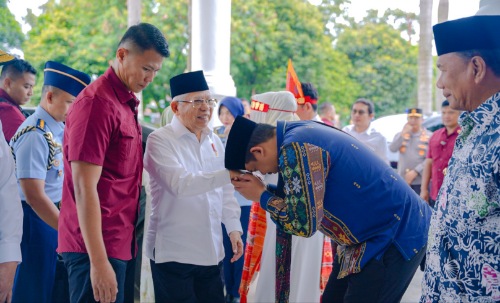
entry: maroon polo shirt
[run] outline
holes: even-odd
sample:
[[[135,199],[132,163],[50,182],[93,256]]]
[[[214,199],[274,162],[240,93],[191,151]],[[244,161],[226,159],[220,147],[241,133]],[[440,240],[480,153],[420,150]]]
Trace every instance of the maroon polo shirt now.
[[[428,152],[426,157],[433,160],[431,178],[431,186],[430,197],[432,200],[436,200],[438,195],[439,190],[443,182],[444,178],[443,170],[447,167],[453,152],[455,142],[460,130],[459,126],[452,134],[448,135],[445,127],[444,127],[434,132],[430,139]]]
[[[102,166],[102,172],[97,187],[101,211],[103,239],[108,257],[124,260],[130,260],[137,249],[135,243],[135,224],[138,216],[139,198],[143,165],[142,158],[142,141],[141,128],[137,120],[137,107],[139,102],[120,80],[110,66],[105,73],[80,93],[68,112],[63,144],[64,160],[64,179],[62,205],[59,219],[58,252],[87,252],[78,222],[71,166],[71,161],[82,161]]]
[[[2,122],[4,135],[6,140],[9,141],[16,132],[19,127],[26,119],[22,112],[20,108],[8,94],[4,90],[0,88],[0,98],[8,102],[0,102],[0,121]]]

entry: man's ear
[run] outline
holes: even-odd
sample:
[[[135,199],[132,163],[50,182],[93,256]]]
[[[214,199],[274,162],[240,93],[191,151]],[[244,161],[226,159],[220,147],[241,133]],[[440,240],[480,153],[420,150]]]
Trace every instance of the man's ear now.
[[[127,49],[123,47],[119,47],[116,52],[116,57],[120,63],[123,63],[123,61],[125,57],[126,56],[128,51]]]
[[[45,98],[46,98],[48,104],[53,104],[53,92],[51,91],[47,91],[46,94]]]
[[[251,148],[250,149],[250,153],[252,153],[256,160],[258,160],[262,158],[265,154],[265,151],[263,147],[257,145]]]
[[[12,81],[9,77],[6,77],[4,80],[4,87],[7,89],[9,89],[11,85]]]
[[[172,112],[176,115],[177,115],[179,110],[178,105],[179,107],[179,102],[175,101],[172,101],[170,107],[171,105]]]
[[[478,56],[474,56],[471,60],[472,68],[473,68],[474,80],[477,83],[481,82],[481,80],[486,76],[486,72],[487,66],[486,68],[486,63],[482,57]]]

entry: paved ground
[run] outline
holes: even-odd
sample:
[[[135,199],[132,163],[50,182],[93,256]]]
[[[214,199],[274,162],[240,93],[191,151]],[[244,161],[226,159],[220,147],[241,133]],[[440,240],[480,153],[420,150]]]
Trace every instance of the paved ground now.
[[[418,303],[421,295],[421,283],[423,276],[423,272],[419,269],[417,269],[417,270],[414,277],[407,290],[401,301],[401,303]]]

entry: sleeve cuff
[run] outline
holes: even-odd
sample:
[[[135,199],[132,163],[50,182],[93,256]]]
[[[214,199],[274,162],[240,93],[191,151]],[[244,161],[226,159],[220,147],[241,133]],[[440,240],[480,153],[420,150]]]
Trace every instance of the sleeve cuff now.
[[[267,205],[269,200],[275,196],[268,190],[265,190],[261,195],[260,200],[260,204],[263,209],[267,211]]]
[[[215,172],[215,183],[214,181],[215,187],[220,187],[231,183],[230,174],[228,170],[224,169]]]
[[[242,235],[243,233],[243,231],[240,220],[230,220],[224,224],[228,235],[232,232],[235,231],[239,231]]]
[[[268,184],[266,189],[268,190],[266,191],[269,191],[274,194],[275,192],[276,194],[277,189],[277,185],[273,184]]]
[[[20,179],[30,178],[31,179],[36,179],[45,180],[47,175],[47,170],[45,169],[44,171],[26,170],[21,170],[17,172],[17,178]]]
[[[0,263],[11,262],[21,262],[22,258],[20,244],[18,243],[3,243],[5,244],[0,244],[0,250],[2,253],[0,256]]]

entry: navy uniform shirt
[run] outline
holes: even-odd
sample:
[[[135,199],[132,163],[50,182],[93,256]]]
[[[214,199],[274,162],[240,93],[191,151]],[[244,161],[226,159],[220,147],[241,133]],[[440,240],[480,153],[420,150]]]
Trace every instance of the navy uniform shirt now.
[[[54,202],[60,202],[62,195],[63,173],[62,148],[62,144],[64,129],[64,123],[55,121],[42,107],[38,106],[34,114],[21,124],[10,143],[15,155],[16,161],[16,171],[17,179],[24,179],[28,178],[45,180],[45,191],[48,197]],[[47,169],[50,149],[44,133],[51,133],[52,140],[55,142],[55,154],[51,169]],[[27,132],[14,142],[17,133],[29,126],[36,127],[40,118],[43,122],[40,128]],[[21,199],[25,201],[26,198],[20,186],[18,186]],[[43,126],[45,131],[42,130]]]

